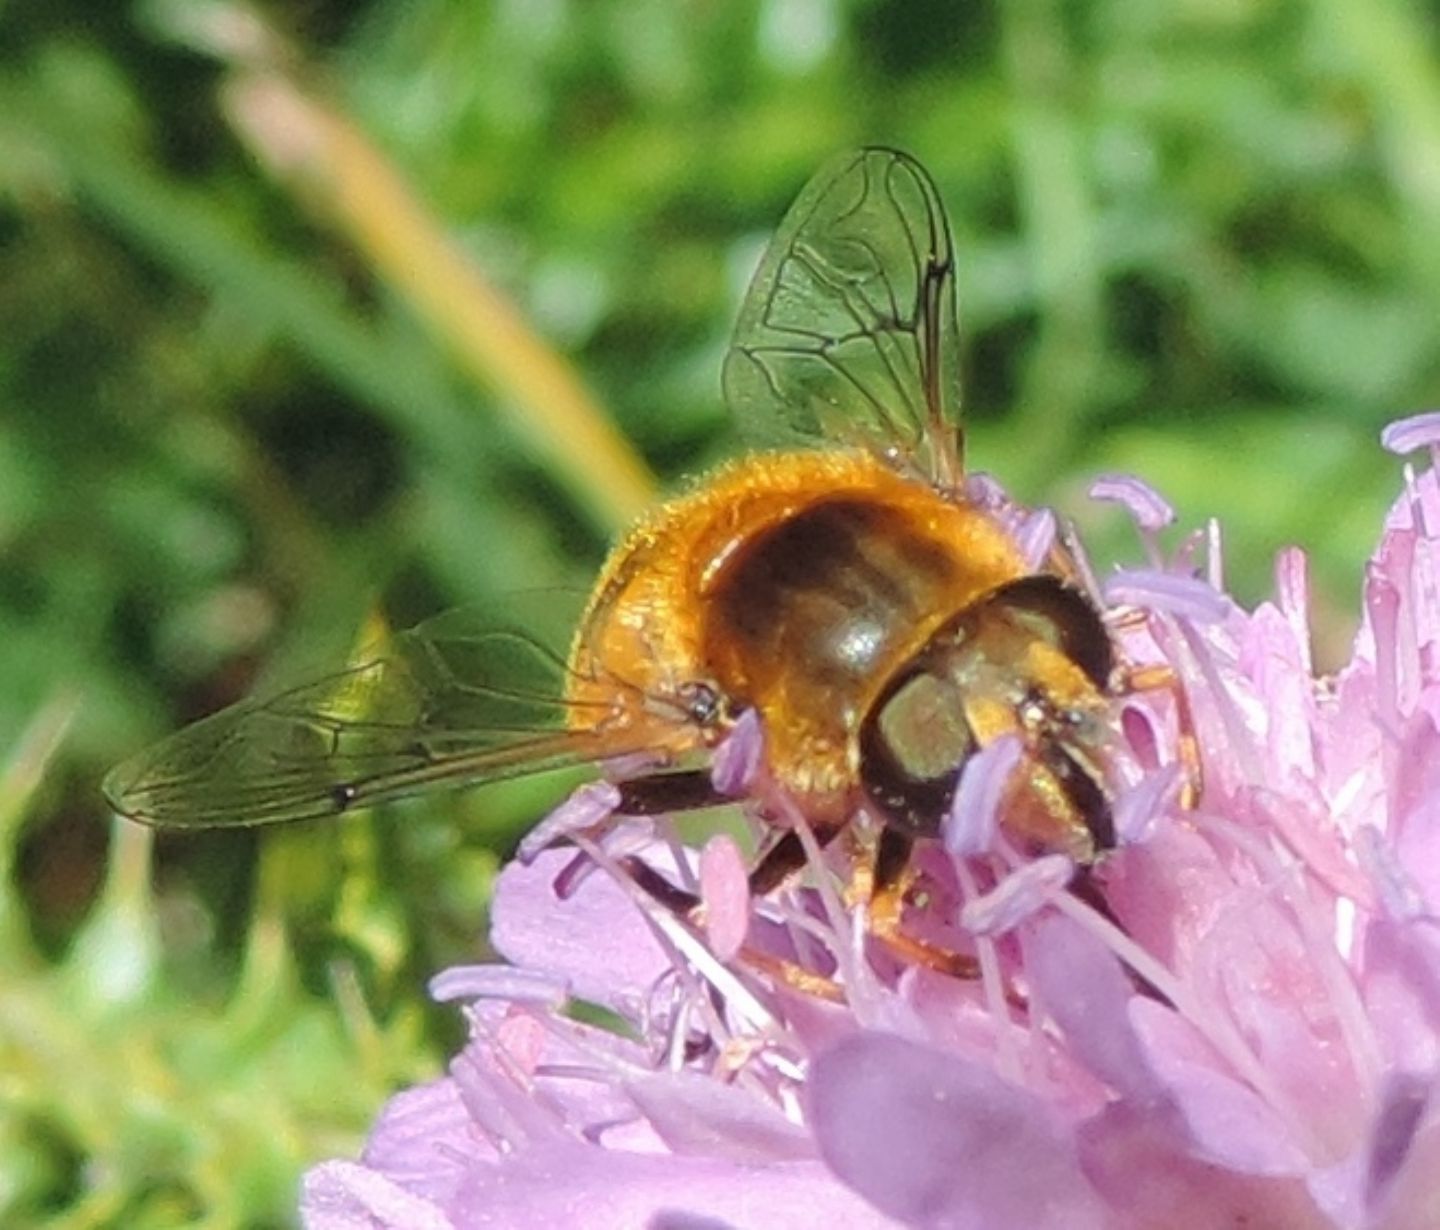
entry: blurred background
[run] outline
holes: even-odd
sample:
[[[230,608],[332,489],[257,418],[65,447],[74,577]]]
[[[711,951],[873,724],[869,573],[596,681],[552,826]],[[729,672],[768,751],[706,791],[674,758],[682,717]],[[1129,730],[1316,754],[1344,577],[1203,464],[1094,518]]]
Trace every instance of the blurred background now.
[[[424,1002],[424,979],[445,963],[483,956],[484,901],[498,860],[557,793],[553,781],[503,786],[285,831],[156,836],[110,820],[97,787],[106,766],[252,688],[338,663],[377,613],[397,624],[527,586],[587,583],[610,538],[655,492],[734,450],[717,378],[740,296],[767,237],[802,183],[836,149],[873,141],[908,148],[930,168],[950,208],[959,250],[972,464],[1077,518],[1102,559],[1136,555],[1124,518],[1086,504],[1087,478],[1116,468],[1145,476],[1178,505],[1182,533],[1220,518],[1231,587],[1248,603],[1267,594],[1274,550],[1295,542],[1312,553],[1321,658],[1339,662],[1353,628],[1362,564],[1401,473],[1376,440],[1385,421],[1430,407],[1440,392],[1440,82],[1435,5],[1391,0],[976,0],[379,0],[240,6],[13,0],[0,6],[0,1225],[288,1225],[300,1167],[353,1151],[388,1090],[438,1072],[459,1023]]]

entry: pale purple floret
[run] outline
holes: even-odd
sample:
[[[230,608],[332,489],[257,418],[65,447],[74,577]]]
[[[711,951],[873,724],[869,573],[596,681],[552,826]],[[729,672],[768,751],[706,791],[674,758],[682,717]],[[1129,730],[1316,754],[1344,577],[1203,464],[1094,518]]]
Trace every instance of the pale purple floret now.
[[[598,781],[581,787],[543,820],[522,839],[516,855],[523,861],[530,862],[539,852],[576,833],[593,829],[609,820],[621,802],[620,790],[610,781]]]
[[[1002,797],[1023,754],[1023,745],[1017,735],[1003,735],[977,753],[963,767],[952,804],[942,824],[941,835],[945,847],[950,853],[964,857],[985,853],[992,849],[999,822]]]
[[[722,962],[731,961],[740,951],[748,928],[751,908],[746,857],[734,839],[725,834],[719,834],[707,841],[701,852],[699,863],[699,886],[706,938],[713,953]]]
[[[749,793],[762,763],[763,751],[763,737],[757,713],[748,709],[737,721],[728,736],[715,751],[711,768],[711,777],[714,788],[722,795],[738,798]]]
[[[737,846],[718,837],[700,855],[663,840],[664,826],[637,825],[597,840],[606,797],[589,796],[579,823],[558,826],[582,851],[545,850],[499,876],[490,938],[509,966],[449,970],[432,984],[437,996],[466,999],[471,1039],[443,1079],[393,1098],[359,1162],[326,1162],[307,1176],[302,1211],[312,1229],[504,1227],[920,1227],[1203,1230],[1242,1226],[1303,1230],[1434,1230],[1440,1219],[1440,489],[1430,472],[1408,478],[1366,571],[1362,624],[1347,664],[1319,679],[1311,666],[1306,559],[1292,549],[1277,559],[1276,600],[1247,611],[1222,591],[1217,532],[1161,549],[1168,505],[1134,480],[1112,480],[1097,494],[1126,504],[1141,530],[1146,566],[1101,582],[1124,660],[1172,671],[1187,703],[1164,687],[1117,703],[1111,788],[1120,848],[1083,874],[1060,856],[1035,857],[1014,847],[999,813],[1004,784],[1021,768],[1018,740],[997,741],[969,765],[941,841],[921,844],[906,933],[973,959],[978,977],[957,978],[869,936],[863,905],[845,896],[843,852],[817,850],[803,817],[787,817],[812,853],[804,879],[752,901]],[[632,881],[625,856],[639,857],[704,903],[692,917],[663,908]],[[762,767],[758,727],[722,756],[716,784],[742,794]],[[1387,446],[1424,449],[1440,441],[1440,416],[1389,430]],[[605,1009],[620,1028],[590,1026],[560,1006],[561,995]],[[1202,778],[1194,780],[1179,751],[1182,732],[1194,732]],[[982,491],[1015,526],[1025,517],[997,488]]]
[[[1393,422],[1384,429],[1381,436],[1382,445],[1388,450],[1400,454],[1416,451],[1422,448],[1433,448],[1440,444],[1440,411],[1431,411]]]
[[[1158,492],[1138,478],[1126,475],[1105,475],[1093,481],[1089,490],[1090,497],[1098,501],[1119,503],[1127,509],[1141,530],[1148,533],[1163,529],[1174,523],[1176,517],[1173,507]]]
[[[989,891],[972,896],[960,910],[959,921],[964,930],[974,937],[989,937],[1015,930],[1021,923],[1034,916],[1063,890],[1075,874],[1075,864],[1065,855],[1049,854],[1029,860],[1005,876]]]
[[[1057,522],[1053,511],[1047,508],[1035,510],[1020,521],[1013,531],[1015,543],[1027,568],[1037,571],[1043,569],[1056,540]]]
[[[1106,600],[1113,605],[1129,605],[1180,616],[1197,623],[1215,623],[1224,619],[1230,604],[1228,598],[1197,577],[1171,574],[1155,570],[1123,570],[1113,574],[1103,582],[1102,589]]]

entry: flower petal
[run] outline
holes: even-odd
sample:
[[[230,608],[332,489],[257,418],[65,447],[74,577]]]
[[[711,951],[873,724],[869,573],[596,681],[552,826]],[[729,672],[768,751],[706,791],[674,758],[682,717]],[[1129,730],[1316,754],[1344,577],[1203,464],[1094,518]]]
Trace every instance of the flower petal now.
[[[605,780],[582,785],[538,824],[528,832],[519,845],[517,855],[522,862],[531,862],[544,850],[573,833],[590,829],[610,818],[621,801],[620,790],[612,783]]]
[[[391,1098],[374,1126],[361,1158],[366,1166],[383,1172],[410,1192],[442,1207],[463,1179],[466,1167],[475,1161],[495,1158],[495,1152],[477,1132],[454,1080],[445,1078],[402,1091]]]
[[[665,1144],[675,1153],[757,1163],[781,1160],[799,1160],[814,1157],[816,1149],[806,1130],[789,1120],[772,1104],[755,1096],[753,1091],[721,1083],[701,1073],[671,1072],[640,1077],[626,1083],[627,1091]]]
[[[306,1230],[458,1230],[458,1224],[431,1202],[410,1192],[379,1172],[351,1162],[333,1161],[318,1165],[307,1173],[302,1183],[301,1214]]]
[[[689,1230],[802,1230],[821,1225],[828,1230],[894,1230],[894,1223],[843,1187],[816,1161],[738,1164],[719,1159],[629,1152],[576,1143],[560,1143],[542,1150],[529,1150],[501,1164],[474,1168],[450,1209],[455,1230],[493,1230],[504,1227],[573,1227],[588,1230],[636,1230],[643,1227]]]
[[[1136,991],[1115,956],[1090,934],[1068,918],[1053,914],[1038,919],[1027,934],[1026,965],[1044,1009],[1064,1031],[1072,1050],[1096,1076],[1118,1092],[1139,1101],[1152,1100],[1162,1087],[1151,1072],[1126,1010]]]
[[[1336,1230],[1336,1225],[1319,1210],[1301,1182],[1292,1178],[1270,1178],[1229,1171],[1190,1155],[1183,1131],[1178,1132],[1170,1108],[1163,1104],[1144,1106],[1118,1102],[1082,1126],[1079,1132],[1081,1158],[1086,1175],[1106,1199],[1110,1226],[1150,1230],[1229,1230],[1245,1226],[1295,1230]]]
[[[1276,1176],[1301,1175],[1307,1170],[1307,1157],[1292,1139],[1283,1121],[1252,1090],[1227,1074],[1209,1054],[1192,1027],[1175,1011],[1139,998],[1130,1005],[1130,1017],[1145,1052],[1146,1061],[1184,1117],[1198,1157],[1244,1174]]]
[[[556,850],[541,852],[529,866],[515,861],[504,868],[498,878],[492,909],[491,942],[513,964],[567,981],[577,997],[620,1009],[642,996],[671,967],[668,957],[651,932],[643,913],[629,895],[609,876],[590,875],[564,899],[555,893],[554,880],[571,861],[570,851]]]
[[[892,1035],[866,1032],[845,1039],[816,1058],[807,1087],[808,1114],[823,1157],[839,1177],[883,1211],[909,1225],[971,1228],[1020,1227],[1084,1230],[1104,1224],[1099,1205],[1078,1166],[1071,1131],[1044,1099],[1004,1081],[992,1069]]]

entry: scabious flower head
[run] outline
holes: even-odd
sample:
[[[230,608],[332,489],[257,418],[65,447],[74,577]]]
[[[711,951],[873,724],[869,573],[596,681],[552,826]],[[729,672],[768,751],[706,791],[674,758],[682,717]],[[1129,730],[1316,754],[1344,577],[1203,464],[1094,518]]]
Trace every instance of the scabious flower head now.
[[[1140,534],[1145,565],[1098,582],[1123,657],[1133,668],[1164,667],[1179,682],[1120,701],[1114,766],[1119,849],[1082,877],[1061,856],[1027,860],[1008,847],[996,811],[1019,750],[1001,739],[968,764],[940,842],[924,844],[906,933],[974,958],[979,977],[956,978],[876,944],[843,887],[843,866],[816,848],[801,882],[752,901],[739,848],[726,836],[688,850],[663,823],[605,820],[617,797],[603,785],[577,797],[545,832],[567,834],[580,851],[530,848],[499,877],[491,939],[510,964],[447,970],[433,981],[437,997],[464,1002],[471,1038],[441,1081],[397,1095],[379,1119],[361,1162],[326,1162],[307,1176],[302,1207],[312,1230],[370,1227],[1037,1227],[1196,1230],[1233,1226],[1418,1230],[1440,1223],[1440,491],[1432,471],[1407,478],[1366,571],[1362,622],[1349,663],[1323,678],[1311,666],[1305,556],[1291,549],[1278,557],[1275,599],[1247,612],[1225,594],[1218,532],[1211,529],[1166,555],[1157,535],[1174,517],[1162,498],[1132,478],[1102,479],[1093,494],[1129,508]],[[1039,560],[1048,551],[1055,523],[1011,506],[993,486],[976,492]],[[737,788],[755,768],[761,731],[746,723],[721,757],[716,778]],[[664,907],[635,880],[642,863],[702,900],[696,923]],[[1385,443],[1406,450],[1440,442],[1434,416],[1395,425]],[[1200,791],[1182,752],[1186,731],[1197,745]]]

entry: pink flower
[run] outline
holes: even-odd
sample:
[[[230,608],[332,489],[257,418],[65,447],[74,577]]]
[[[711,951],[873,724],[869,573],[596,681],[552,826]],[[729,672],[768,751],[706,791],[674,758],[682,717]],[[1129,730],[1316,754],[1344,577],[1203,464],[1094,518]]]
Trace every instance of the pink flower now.
[[[879,948],[841,894],[842,869],[814,850],[806,883],[751,901],[738,849],[726,837],[690,851],[662,824],[614,821],[598,840],[588,825],[614,803],[602,787],[571,806],[558,825],[584,852],[547,850],[501,874],[491,937],[510,965],[449,970],[432,984],[439,998],[465,1001],[472,1037],[443,1080],[396,1096],[378,1122],[361,1162],[326,1162],[307,1175],[302,1208],[312,1230],[370,1227],[1135,1227],[1329,1227],[1422,1230],[1440,1225],[1440,495],[1433,473],[1408,475],[1366,574],[1363,621],[1350,662],[1333,677],[1316,677],[1310,660],[1306,560],[1298,550],[1280,554],[1275,599],[1248,613],[1224,594],[1218,533],[1196,535],[1167,556],[1157,536],[1174,514],[1135,479],[1104,479],[1095,493],[1132,511],[1147,564],[1103,583],[1125,659],[1175,671],[1189,714],[1171,689],[1137,694],[1122,702],[1116,822],[1123,846],[1091,873],[1093,891],[1069,891],[1075,868],[1058,856],[1028,861],[1008,850],[993,821],[1015,753],[1001,740],[967,767],[943,840],[920,850],[926,892],[907,920],[909,932],[976,957],[981,976],[958,980]],[[703,926],[660,906],[631,876],[637,858],[703,901]],[[1178,736],[1193,722],[1204,789],[1188,809]],[[1436,447],[1440,423],[1421,417],[1386,432],[1398,448]],[[1012,507],[991,486],[985,496],[998,515],[1046,543],[1055,528]],[[725,751],[724,773],[755,761],[754,730]]]

